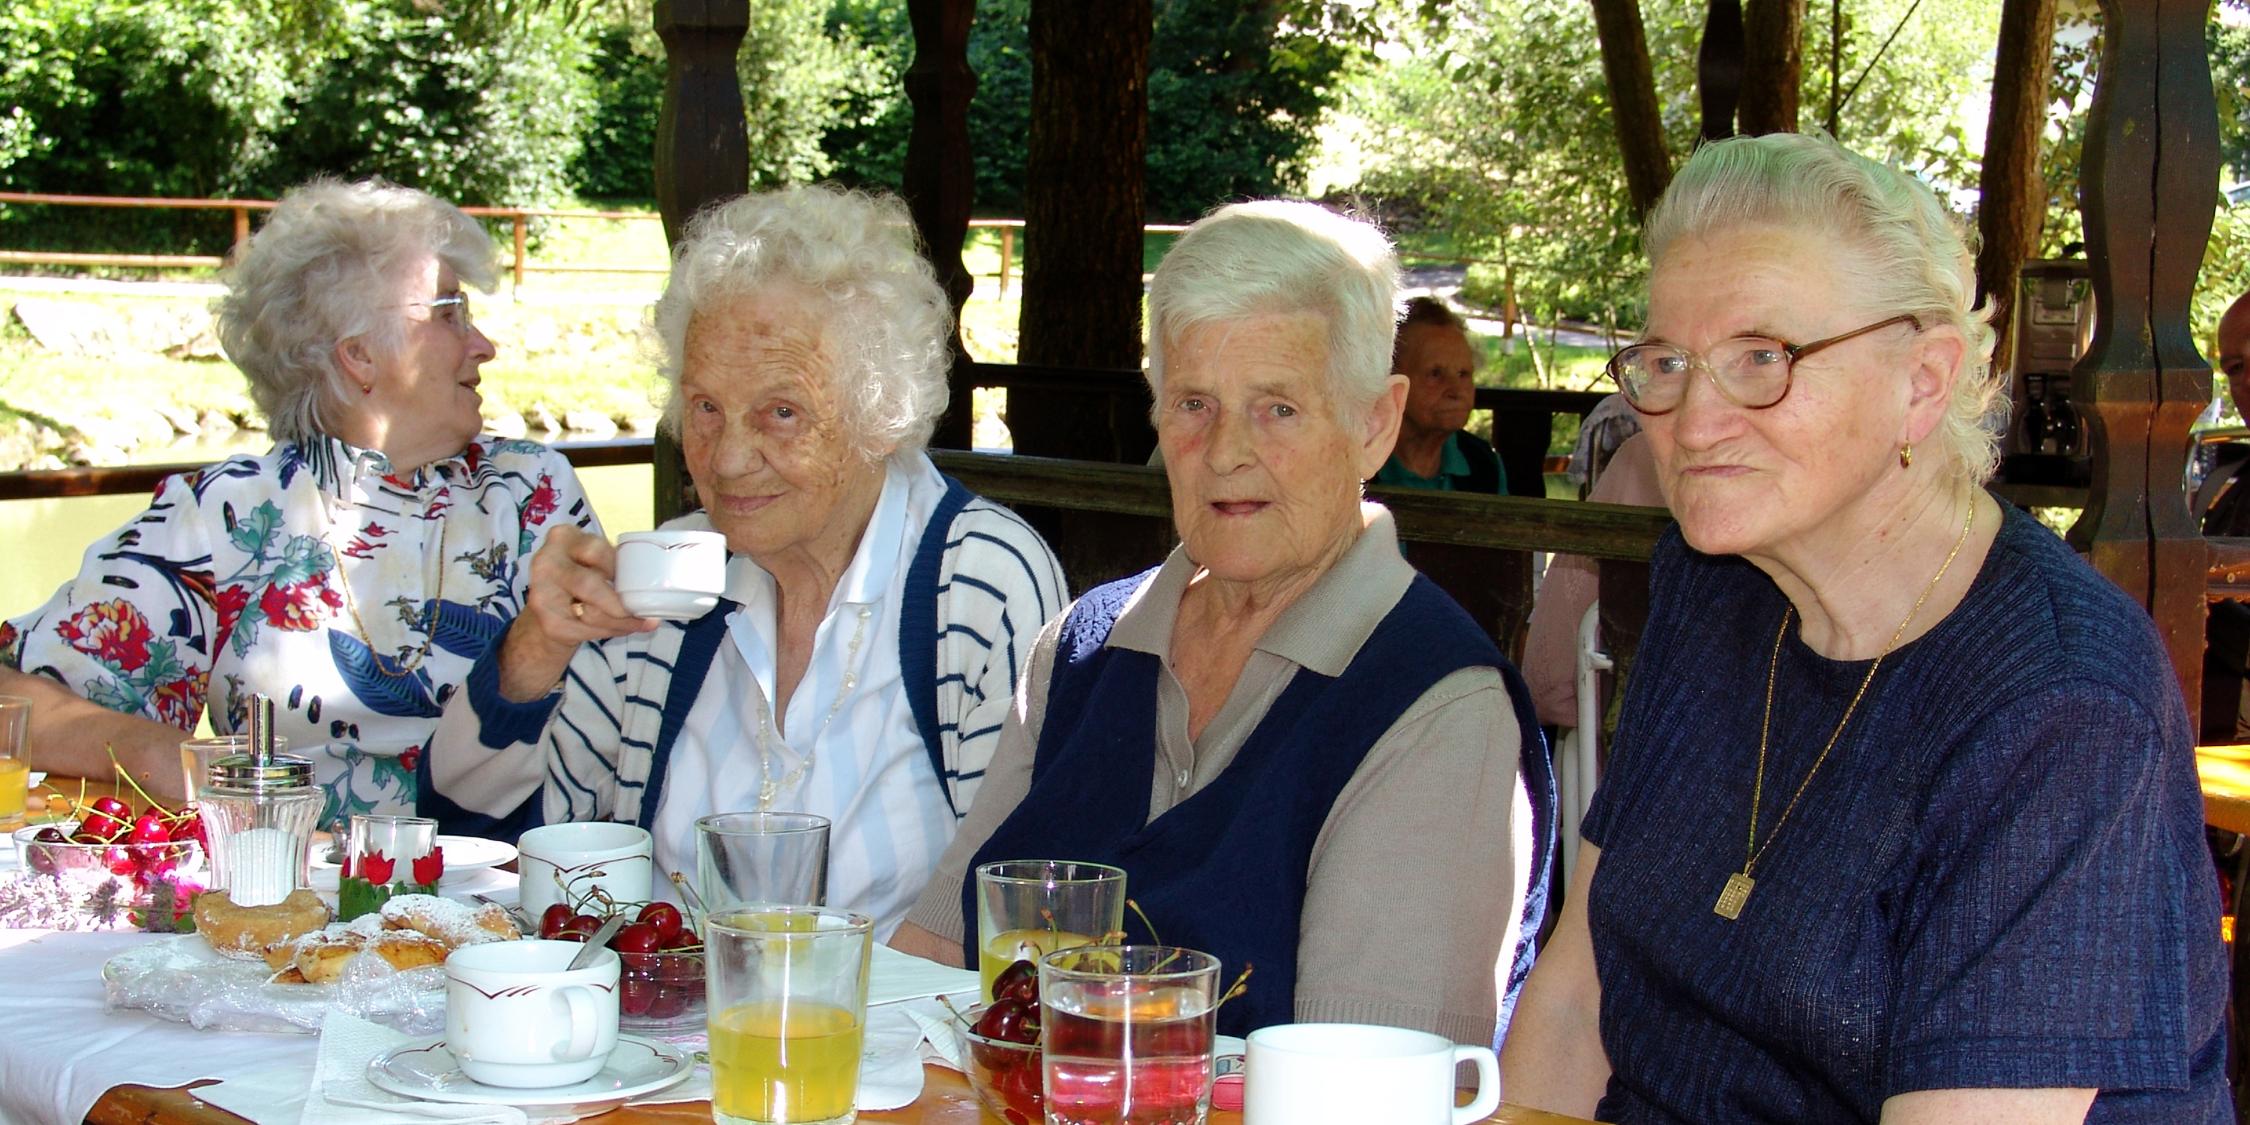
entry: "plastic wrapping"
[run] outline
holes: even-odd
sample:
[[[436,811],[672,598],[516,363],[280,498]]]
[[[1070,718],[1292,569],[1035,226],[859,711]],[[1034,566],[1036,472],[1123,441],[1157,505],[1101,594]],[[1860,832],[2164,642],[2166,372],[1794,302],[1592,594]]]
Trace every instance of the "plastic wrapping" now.
[[[410,1035],[438,1034],[444,1027],[444,978],[442,966],[428,966],[401,972],[374,955],[354,958],[338,981],[328,984],[277,984],[263,962],[232,961],[219,957],[201,937],[192,934],[161,937],[113,958],[102,968],[106,1000],[110,1008],[137,1008],[196,1027],[226,1030],[316,1034],[327,1011],[340,1010]]]

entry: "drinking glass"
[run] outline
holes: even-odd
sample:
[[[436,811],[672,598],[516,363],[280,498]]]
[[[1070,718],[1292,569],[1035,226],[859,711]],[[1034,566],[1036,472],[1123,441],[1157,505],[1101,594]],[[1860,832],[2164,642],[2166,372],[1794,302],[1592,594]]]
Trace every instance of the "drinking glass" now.
[[[354,814],[349,818],[348,839],[343,871],[376,882],[364,863],[371,856],[390,863],[389,877],[380,882],[420,883],[413,875],[413,865],[435,850],[437,822],[431,818],[374,814]]]
[[[32,701],[26,697],[0,695],[0,832],[23,826],[29,783],[29,768],[24,756]]]
[[[856,1120],[856,1093],[865,1022],[873,923],[868,917],[818,906],[771,905],[710,914],[705,925],[706,989],[714,1119],[728,1125],[846,1125]]]
[[[791,812],[735,812],[707,816],[696,820],[698,872],[697,889],[706,909],[717,912],[749,904],[825,905],[830,821],[817,815]]]
[[[975,870],[981,995],[990,1000],[994,978],[1017,959],[1038,961],[1041,956],[1068,947],[1102,944],[1122,928],[1127,874],[1121,868],[1087,862],[1048,860],[1011,860],[982,864]]]
[[[1219,960],[1211,955],[1177,946],[1082,946],[1047,954],[1039,963],[1043,1015],[1045,1103],[1049,1125],[1203,1125],[1209,1109]]]

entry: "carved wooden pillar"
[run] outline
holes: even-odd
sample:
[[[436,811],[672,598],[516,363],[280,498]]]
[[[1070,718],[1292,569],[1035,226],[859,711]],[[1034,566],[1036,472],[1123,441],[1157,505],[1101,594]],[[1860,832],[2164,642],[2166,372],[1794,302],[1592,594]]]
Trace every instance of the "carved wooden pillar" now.
[[[960,255],[971,212],[974,182],[967,112],[978,83],[967,62],[967,42],[974,14],[974,0],[909,0],[908,9],[915,40],[915,59],[904,79],[913,114],[904,172],[903,192],[929,257],[957,315],[974,286]],[[971,364],[955,328],[949,407],[931,439],[934,447],[969,449],[972,418]]]
[[[668,242],[676,242],[687,220],[707,203],[743,193],[747,186],[747,145],[744,109],[735,60],[748,25],[748,0],[655,0],[654,26],[667,51],[667,77],[654,154],[656,194]],[[697,506],[677,440],[661,432],[656,439],[654,457],[655,518],[660,523]]]
[[[2100,570],[2148,607],[2175,660],[2191,715],[2198,712],[2208,549],[2187,509],[2181,481],[2190,425],[2209,399],[2210,371],[2188,331],[2188,304],[2212,220],[2218,172],[2217,119],[2203,35],[2208,0],[2101,0],[2105,26],[2098,84],[2088,120],[2081,175],[2081,203],[2098,317],[2092,345],[2073,373],[2073,397],[2087,404],[2094,474],[2088,506],[2069,538]]]

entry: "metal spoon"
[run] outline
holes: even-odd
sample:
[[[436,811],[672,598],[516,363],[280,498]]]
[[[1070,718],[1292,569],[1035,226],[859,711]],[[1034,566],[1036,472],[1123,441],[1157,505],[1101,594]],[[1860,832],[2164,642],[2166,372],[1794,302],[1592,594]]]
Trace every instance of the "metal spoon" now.
[[[599,950],[603,949],[620,928],[626,923],[626,917],[620,914],[611,916],[586,943],[584,948],[574,956],[567,966],[565,971],[574,971],[589,966]]]

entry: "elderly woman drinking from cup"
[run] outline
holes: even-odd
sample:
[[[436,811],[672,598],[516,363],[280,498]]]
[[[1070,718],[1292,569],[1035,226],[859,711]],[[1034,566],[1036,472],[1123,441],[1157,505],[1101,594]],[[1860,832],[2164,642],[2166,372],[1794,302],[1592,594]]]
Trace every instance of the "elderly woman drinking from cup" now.
[[[80,573],[43,606],[0,627],[0,691],[35,697],[34,764],[78,776],[109,777],[107,749],[151,791],[180,795],[179,745],[213,700],[210,725],[223,735],[246,725],[249,696],[263,693],[279,706],[277,733],[315,763],[316,780],[329,791],[324,825],[351,813],[412,811],[418,797],[418,770],[445,697],[524,602],[531,555],[556,527],[599,529],[568,462],[537,444],[480,436],[479,370],[496,349],[471,321],[464,281],[488,289],[494,280],[490,236],[457,208],[418,191],[375,182],[314,181],[289,193],[239,254],[217,312],[219,341],[243,374],[276,442],[271,450],[163,480],[147,510],[88,549]]]
[[[733,555],[718,607],[692,620],[658,622],[633,616],[615,588],[617,550],[596,535],[559,536],[534,561],[534,599],[448,707],[433,768],[442,795],[454,808],[522,827],[542,821],[617,819],[652,831],[659,872],[696,871],[696,818],[718,811],[784,809],[832,820],[828,901],[874,916],[886,934],[916,896],[977,791],[1036,625],[1061,608],[1061,572],[1042,539],[1018,518],[939,474],[922,449],[946,403],[950,309],[897,200],[811,186],[741,198],[699,215],[683,234],[655,320],[673,390],[665,422],[679,434],[703,510],[667,526],[720,532]]]
[[[1648,627],[1629,681],[1610,771],[1584,823],[1585,844],[1559,926],[1528,985],[1504,1054],[1509,1100],[1612,1121],[2228,1121],[2225,965],[2188,725],[2170,658],[2145,613],[2048,530],[1980,487],[1995,463],[1991,339],[1962,234],[1925,186],[1822,138],[1785,134],[1724,140],[1702,148],[1675,177],[1644,235],[1651,266],[1648,332],[1609,363],[1642,422],[1677,528],[1656,549]]]
[[[1191,227],[1161,263],[1150,290],[1150,387],[1181,545],[1159,569],[1093,591],[1041,632],[982,797],[894,945],[959,964],[976,937],[963,886],[977,863],[1043,855],[1117,865],[1127,871],[1127,889],[1157,933],[1129,931],[1217,954],[1229,973],[1255,965],[1248,996],[1219,1012],[1225,1034],[1298,1019],[1392,1023],[1482,1044],[1494,1035],[1508,919],[1527,898],[1530,824],[1520,758],[1544,753],[1513,669],[1463,611],[1402,561],[1390,515],[1362,498],[1362,483],[1384,463],[1396,437],[1407,381],[1389,370],[1396,261],[1376,229],[1305,203],[1263,202],[1225,207]]]

